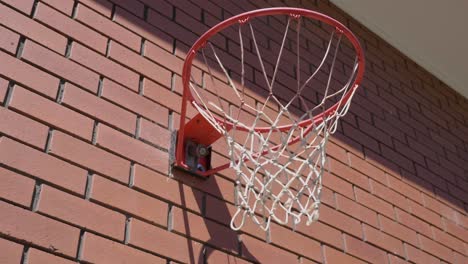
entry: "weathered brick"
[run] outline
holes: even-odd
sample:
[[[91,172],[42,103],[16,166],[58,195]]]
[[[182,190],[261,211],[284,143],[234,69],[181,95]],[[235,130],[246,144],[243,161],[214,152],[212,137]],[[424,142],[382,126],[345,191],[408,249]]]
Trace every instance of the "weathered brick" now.
[[[66,193],[45,185],[43,185],[41,189],[41,196],[38,211],[44,214],[61,219],[66,222],[88,229],[119,240],[123,240],[124,236],[125,224],[126,219],[124,215],[95,204],[87,200]]]
[[[60,13],[48,6],[39,2],[36,10],[35,19],[44,23],[55,29],[60,32],[76,40],[101,53],[101,54],[105,54],[107,43],[107,39],[102,35],[65,15]]]
[[[93,186],[91,200],[117,209],[145,219],[148,221],[154,222],[160,225],[166,225],[168,205],[165,203],[157,199],[131,189],[123,185],[121,185],[97,175],[93,176]],[[115,195],[117,193],[120,195]]]
[[[128,263],[147,263],[164,264],[168,262],[161,258],[126,245],[115,242],[90,233],[86,233],[82,259],[92,263],[117,263],[121,264]]]
[[[62,158],[70,161],[117,180],[123,183],[128,183],[130,171],[130,162],[103,150],[58,131],[54,132],[50,146],[50,153],[61,157]]]
[[[115,105],[81,89],[69,83],[66,83],[64,88],[62,101],[64,105],[68,106],[78,111],[84,112],[85,115],[89,115],[91,118],[95,118],[127,132],[131,134],[135,134],[136,122],[136,115],[129,112]]]
[[[0,223],[0,233],[5,236],[25,241],[50,250],[56,251],[69,256],[74,257],[76,256],[79,236],[79,229],[70,226],[24,209],[0,201],[0,210],[2,213],[2,220]]]
[[[0,178],[2,183],[0,186],[0,196],[4,199],[20,204],[28,208],[31,205],[32,197],[35,186],[35,181],[29,178],[23,176],[7,169],[0,167]]]
[[[63,161],[14,141],[3,136],[0,140],[0,162],[6,166],[13,168],[50,183],[67,189],[79,194],[84,194],[87,175],[86,171]]]
[[[25,114],[41,121],[56,128],[62,129],[77,136],[90,141],[91,139],[94,122],[89,118],[47,99],[18,86],[16,86],[10,102],[10,107]]]
[[[0,131],[4,134],[14,138],[42,149],[45,145],[48,133],[48,127],[24,116],[14,112],[5,108],[0,108],[0,120],[3,120],[0,123]]]

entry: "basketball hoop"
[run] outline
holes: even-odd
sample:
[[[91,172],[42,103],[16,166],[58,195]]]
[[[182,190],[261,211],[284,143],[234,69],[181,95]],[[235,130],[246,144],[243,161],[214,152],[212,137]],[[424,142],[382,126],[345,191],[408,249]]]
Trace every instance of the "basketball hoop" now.
[[[180,125],[175,144],[175,157],[174,166],[201,177],[212,175],[231,167],[236,173],[235,189],[237,210],[232,219],[231,228],[239,231],[248,216],[264,230],[268,230],[272,220],[285,225],[292,219],[293,224],[298,224],[304,215],[307,219],[307,224],[317,220],[322,182],[326,159],[325,147],[330,135],[336,131],[339,118],[347,113],[352,98],[362,79],[364,71],[363,51],[355,35],[341,23],[327,16],[310,10],[282,7],[255,10],[232,17],[216,25],[201,36],[187,53],[182,73],[183,91]],[[302,38],[314,35],[314,31],[329,35],[329,42],[323,45],[323,54],[306,55],[320,58],[311,63],[305,60],[301,54],[308,53],[312,44]],[[227,156],[230,162],[212,167],[213,149],[222,137],[228,153],[219,153]],[[199,112],[190,121],[186,122],[188,102]],[[194,66],[204,74],[201,82],[194,77],[192,71]],[[232,60],[231,46],[240,51],[238,60]],[[342,61],[337,59],[341,51],[347,51]],[[256,26],[270,32],[255,33]],[[284,29],[273,28],[272,23],[284,25]],[[227,43],[229,54],[223,51],[222,43]],[[341,77],[348,74],[346,78],[333,77],[338,70]],[[224,37],[232,35],[236,31],[236,38]],[[347,46],[340,45],[347,40]]]

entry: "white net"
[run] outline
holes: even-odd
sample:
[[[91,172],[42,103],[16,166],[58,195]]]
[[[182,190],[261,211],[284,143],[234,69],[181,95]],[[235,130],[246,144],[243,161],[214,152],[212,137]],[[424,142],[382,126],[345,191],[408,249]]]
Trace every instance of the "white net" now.
[[[329,42],[324,46],[323,57],[308,74],[304,75],[303,64],[301,56],[301,18],[285,16],[285,30],[281,34],[275,59],[270,59],[273,63],[267,64],[262,57],[262,46],[258,42],[253,24],[249,21],[239,24],[237,41],[240,51],[238,80],[234,80],[234,73],[227,69],[217,46],[209,41],[200,51],[205,72],[207,77],[202,85],[195,83],[193,76],[190,88],[195,100],[194,106],[225,138],[231,167],[236,173],[235,190],[237,209],[231,221],[231,229],[238,230],[244,226],[246,219],[250,218],[264,230],[268,230],[272,220],[285,225],[291,223],[295,225],[306,219],[307,226],[318,219],[322,184],[322,176],[326,167],[326,153],[325,148],[330,135],[336,131],[338,119],[346,114],[351,101],[350,97],[343,100],[345,96],[353,96],[355,87],[350,87],[355,77],[358,66],[357,57],[351,64],[349,78],[342,83],[334,82],[332,78],[342,34],[331,29]],[[251,92],[246,88],[247,76],[246,56],[256,56],[258,70],[266,91],[264,101],[251,100]],[[278,83],[277,78],[285,71],[293,72],[296,78],[294,87],[288,87],[290,96],[286,98],[277,90],[285,86]],[[324,70],[328,74],[324,81],[321,96],[315,103],[311,103],[310,86],[319,75],[323,76]],[[225,94],[233,94],[237,103],[228,102],[225,98]],[[336,103],[335,110],[320,116],[327,108]],[[284,58],[286,52],[295,56],[293,60]],[[220,85],[220,77],[225,76],[225,85]],[[251,44],[248,53],[245,45],[247,41]],[[332,82],[340,85],[332,87]],[[285,51],[288,45],[290,50]],[[292,29],[294,22],[296,26]],[[246,37],[244,31],[248,32]]]

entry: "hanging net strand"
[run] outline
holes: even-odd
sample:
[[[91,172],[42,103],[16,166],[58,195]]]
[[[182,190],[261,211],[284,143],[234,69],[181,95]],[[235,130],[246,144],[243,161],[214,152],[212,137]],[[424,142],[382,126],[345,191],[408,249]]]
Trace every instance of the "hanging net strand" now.
[[[231,76],[216,48],[210,41],[200,51],[206,66],[206,73],[213,88],[209,97],[202,94],[211,92],[204,90],[192,80],[190,87],[195,99],[194,106],[224,137],[228,150],[227,155],[230,161],[230,167],[236,172],[235,195],[236,211],[232,217],[231,228],[235,230],[241,229],[249,218],[264,230],[269,230],[272,221],[286,225],[292,222],[294,226],[302,222],[305,217],[307,226],[318,219],[322,185],[322,178],[326,165],[326,145],[330,135],[335,132],[339,118],[345,115],[348,110],[354,90],[350,93],[360,63],[356,55],[349,79],[341,86],[333,77],[342,36],[340,31],[332,30],[322,58],[314,70],[305,76],[301,66],[301,38],[303,29],[302,17],[288,15],[285,27],[271,72],[267,72],[267,64],[261,51],[252,21],[242,21],[238,26],[240,53],[239,84]],[[260,105],[250,105],[246,99],[249,93],[246,89],[246,50],[245,39],[250,37],[252,45],[251,51],[256,57],[268,95]],[[293,70],[296,79],[293,87],[288,87],[293,95],[287,100],[275,94],[275,88],[281,85],[277,79],[283,65]],[[226,78],[225,84],[231,88],[239,103],[230,107],[222,98],[222,90],[218,86],[213,68],[215,65]],[[328,74],[328,78],[321,82],[324,87],[320,98],[314,106],[306,95],[310,89],[319,72]],[[291,32],[295,33],[291,39],[296,42],[291,47],[296,56],[290,60],[286,59],[287,40]],[[334,99],[338,102],[333,111],[322,113]],[[253,115],[249,122],[240,118],[247,113]],[[244,37],[244,30],[247,26],[249,34]],[[272,104],[277,106],[277,111],[271,111]],[[289,126],[281,125],[285,120],[289,121]],[[265,122],[270,128],[261,127]],[[303,113],[296,114],[299,107]],[[340,86],[332,88],[332,83]],[[326,72],[325,65],[330,65]],[[212,58],[208,58],[208,50]]]

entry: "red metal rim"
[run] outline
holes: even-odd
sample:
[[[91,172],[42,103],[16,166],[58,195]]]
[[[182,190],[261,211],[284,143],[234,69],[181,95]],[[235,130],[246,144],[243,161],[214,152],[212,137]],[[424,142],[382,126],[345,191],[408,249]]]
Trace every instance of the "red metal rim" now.
[[[300,122],[298,125],[304,127],[313,124],[320,124],[328,116],[334,113],[340,105],[345,105],[353,93],[359,86],[363,78],[365,65],[364,52],[357,38],[348,28],[338,21],[326,15],[310,10],[298,8],[282,7],[268,8],[251,11],[234,16],[217,24],[206,32],[196,41],[188,52],[183,66],[182,79],[184,90],[184,94],[188,96],[185,99],[190,101],[192,105],[197,104],[190,90],[190,81],[192,62],[198,50],[203,47],[210,38],[219,32],[237,23],[243,23],[251,18],[270,15],[283,15],[302,16],[318,20],[334,27],[349,39],[355,50],[358,61],[358,68],[354,82],[350,85],[351,89],[343,96],[341,101],[335,104],[320,114],[315,116],[312,120],[308,119]],[[235,126],[231,123],[215,117],[219,123],[223,124],[229,129]],[[258,127],[253,130],[262,133],[270,131],[272,127]],[[281,131],[288,131],[293,125],[293,124],[275,128]],[[236,127],[237,130],[248,131],[242,127]],[[183,104],[187,103],[184,100]]]

